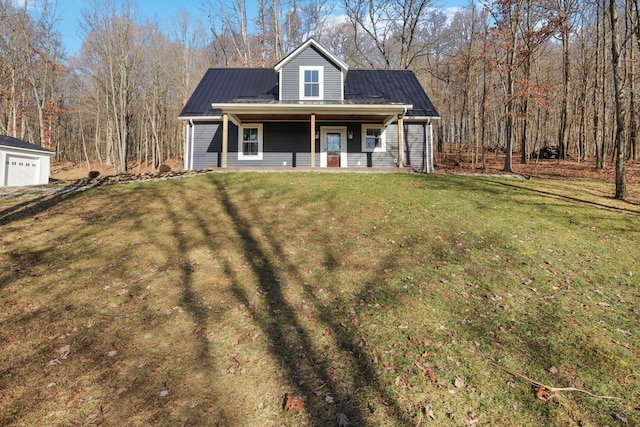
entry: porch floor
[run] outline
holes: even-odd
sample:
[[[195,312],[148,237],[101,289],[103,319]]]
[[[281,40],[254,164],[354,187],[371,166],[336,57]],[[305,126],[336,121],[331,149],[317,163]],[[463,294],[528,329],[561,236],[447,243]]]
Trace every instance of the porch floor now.
[[[251,167],[229,167],[225,168],[213,167],[205,170],[212,172],[307,172],[330,173],[411,173],[415,171],[410,167],[402,167],[380,168],[374,167],[340,168],[332,168],[318,167],[314,168],[308,167],[291,167],[273,168]]]

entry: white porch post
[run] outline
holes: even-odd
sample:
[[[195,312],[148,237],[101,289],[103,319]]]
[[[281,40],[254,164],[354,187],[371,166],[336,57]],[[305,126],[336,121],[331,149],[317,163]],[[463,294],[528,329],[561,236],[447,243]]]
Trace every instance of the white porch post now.
[[[398,167],[402,168],[404,165],[403,155],[404,133],[403,119],[403,115],[398,115]]]
[[[221,167],[226,169],[227,165],[228,140],[228,127],[229,129],[228,120],[228,114],[224,112],[223,116],[222,129],[222,152]]]

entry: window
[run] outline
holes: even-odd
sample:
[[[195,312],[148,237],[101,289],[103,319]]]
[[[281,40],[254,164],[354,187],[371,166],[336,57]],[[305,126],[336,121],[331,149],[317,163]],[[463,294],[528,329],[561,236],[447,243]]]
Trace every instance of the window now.
[[[304,73],[304,97],[319,97],[319,70],[306,70]]]
[[[262,124],[247,124],[239,127],[239,138],[238,160],[262,160],[263,155],[262,148],[263,144],[262,129]]]
[[[382,152],[386,151],[385,141],[384,134],[384,130],[383,126],[379,125],[362,125],[362,152]]]
[[[300,99],[312,99],[323,100],[323,67],[300,67]]]

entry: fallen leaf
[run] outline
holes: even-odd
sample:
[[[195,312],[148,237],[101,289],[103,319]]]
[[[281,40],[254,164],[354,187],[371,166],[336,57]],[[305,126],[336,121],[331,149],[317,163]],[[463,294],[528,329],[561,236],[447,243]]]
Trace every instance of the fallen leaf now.
[[[338,425],[341,427],[349,425],[349,423],[348,419],[346,415],[342,413],[338,413],[337,416]]]
[[[385,369],[388,373],[394,373],[395,371],[395,366],[394,364],[390,362],[391,363],[383,363],[383,365]]]
[[[557,374],[558,373],[558,369],[554,366],[553,365],[550,369],[549,367],[549,372],[553,374]]]
[[[66,358],[70,353],[70,345],[66,345],[62,347],[58,350],[61,359],[66,359]]]
[[[427,417],[433,420],[435,420],[435,415],[434,413],[429,406],[425,406],[423,409],[424,412]]]
[[[303,410],[304,402],[298,398],[295,394],[289,393],[288,392],[285,396],[285,401],[284,410],[287,411],[295,411],[300,412]]]
[[[454,385],[456,388],[460,388],[464,386],[465,385],[463,380],[458,376],[456,376],[454,380]]]
[[[550,397],[550,395],[549,391],[545,388],[541,386],[539,386],[537,391],[536,394],[537,399],[545,401],[548,401]]]
[[[615,420],[622,422],[624,424],[628,424],[628,419],[616,413],[613,413],[612,416]]]
[[[427,367],[425,370],[426,375],[428,376],[430,380],[433,384],[437,384],[438,382],[435,372],[435,369],[432,367]]]

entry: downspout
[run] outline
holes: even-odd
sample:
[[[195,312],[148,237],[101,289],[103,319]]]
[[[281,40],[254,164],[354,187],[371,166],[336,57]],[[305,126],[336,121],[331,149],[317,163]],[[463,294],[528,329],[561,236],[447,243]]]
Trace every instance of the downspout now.
[[[192,134],[191,133],[191,138],[190,159],[190,163],[189,170],[193,170],[194,154],[194,150],[195,130],[195,125],[193,121],[193,119],[189,119],[189,122]]]
[[[429,150],[428,148],[427,153],[427,168],[426,172],[432,172],[434,167],[434,157],[433,136],[432,121],[429,117],[427,124],[429,133],[427,138]],[[425,139],[427,136],[426,131],[425,133]]]
[[[188,170],[189,163],[188,158],[189,160],[189,136],[190,132],[189,122],[185,120],[185,144],[184,151],[183,166],[185,170]]]

